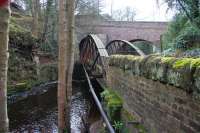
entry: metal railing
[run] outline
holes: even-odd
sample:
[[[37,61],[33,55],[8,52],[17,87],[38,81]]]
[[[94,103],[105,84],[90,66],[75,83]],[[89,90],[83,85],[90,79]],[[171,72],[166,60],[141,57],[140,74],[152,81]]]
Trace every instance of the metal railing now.
[[[95,92],[89,77],[87,72],[84,66],[83,67],[84,71],[87,79],[90,90],[90,92],[91,92],[97,106],[104,120],[104,122],[105,122],[108,129],[110,133],[115,133],[115,131],[112,126],[108,119],[108,118],[105,112],[104,111],[102,106]]]

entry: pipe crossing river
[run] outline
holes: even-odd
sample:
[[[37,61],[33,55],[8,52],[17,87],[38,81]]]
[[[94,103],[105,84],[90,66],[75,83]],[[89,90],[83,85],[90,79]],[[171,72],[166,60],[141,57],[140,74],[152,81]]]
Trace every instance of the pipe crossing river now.
[[[90,92],[91,92],[96,104],[97,104],[99,110],[103,118],[110,133],[115,133],[114,129],[113,128],[106,115],[100,102],[94,90],[90,80],[87,72],[86,71],[85,67],[83,66],[84,71],[87,79],[90,90]]]

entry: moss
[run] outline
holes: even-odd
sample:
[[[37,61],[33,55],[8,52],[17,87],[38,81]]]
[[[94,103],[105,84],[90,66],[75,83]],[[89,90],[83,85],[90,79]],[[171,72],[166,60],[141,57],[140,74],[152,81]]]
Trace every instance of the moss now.
[[[24,15],[17,13],[12,12],[12,14],[15,14],[13,15],[12,15],[10,19],[10,23],[13,24],[20,25],[20,26],[28,31],[31,31],[32,25],[32,20],[33,20],[31,16],[25,15]]]
[[[193,89],[193,93],[194,97],[197,97],[195,98],[200,99],[200,67],[199,66],[197,67],[196,68],[194,75],[194,85],[195,87]]]
[[[12,16],[10,20],[9,27],[10,25],[9,40],[9,46],[12,47],[19,48],[20,50],[24,50],[25,48],[29,53],[31,52],[30,50],[28,51],[27,49],[31,49],[33,46],[37,44],[37,38],[33,37],[31,33],[31,31],[29,27],[31,27],[32,22],[30,21],[30,17],[25,16],[21,16],[18,18]]]
[[[122,112],[123,117],[126,117],[124,118],[123,119],[124,123],[130,122],[133,121],[137,121],[136,117],[129,112],[125,109],[123,109]],[[139,123],[138,124],[134,124],[133,127],[138,130],[136,131],[139,133],[147,133],[147,131],[143,125]]]
[[[122,99],[113,91],[106,89],[105,91],[101,93],[101,95],[104,99],[106,102],[108,107],[117,106],[117,107],[121,107],[123,102],[122,103]]]
[[[143,58],[140,56],[128,55],[123,56],[130,61],[141,60]]]
[[[161,63],[163,63],[170,64],[174,62],[176,58],[174,57],[161,57]]]
[[[21,82],[23,83],[17,83],[15,86],[16,89],[20,89],[24,90],[24,89],[28,88],[27,83],[25,82]]]
[[[116,55],[111,57],[116,61],[112,63],[116,66],[122,69],[123,68],[125,76],[126,75],[131,74],[139,76],[142,76],[153,80],[157,80],[163,82],[161,83],[166,83],[180,88],[190,93],[194,90],[200,90],[199,87],[199,73],[195,72],[196,70],[200,68],[200,58],[184,58],[168,57],[164,57],[157,55],[150,55],[145,57],[130,55]]]
[[[200,58],[195,58],[197,59],[193,59],[191,62],[191,67],[200,68]]]
[[[15,18],[11,17],[11,20],[9,25],[10,27],[10,31],[12,32],[16,31],[17,32],[28,32],[28,30],[21,26],[17,24]]]
[[[110,120],[112,123],[113,125],[114,123],[114,122],[122,120],[121,119],[121,113],[122,105],[123,103],[121,98],[113,91],[109,89],[105,89],[104,92],[101,93],[101,96],[103,100],[103,104],[106,111]]]
[[[122,114],[126,117],[124,118],[128,121],[133,121],[137,119],[129,112],[125,109],[122,109]]]
[[[142,58],[141,56],[129,55],[113,55],[110,57],[117,60],[118,59],[126,59],[130,61],[140,60],[141,62]]]
[[[14,93],[23,92],[29,90],[30,88],[28,81],[22,81],[24,82],[20,82],[13,85],[8,85],[8,95],[10,95]]]
[[[137,130],[138,128],[138,132],[141,133],[147,133],[147,131],[143,125],[139,124],[134,126]]]
[[[124,56],[122,55],[114,55],[110,57],[111,59],[109,64],[113,64],[111,65],[119,67],[121,68],[124,68],[124,62],[123,64],[124,58]]]
[[[183,68],[187,66],[190,66],[190,64],[193,59],[191,58],[181,58],[183,59],[178,59],[173,65],[174,70],[175,69],[179,69]]]

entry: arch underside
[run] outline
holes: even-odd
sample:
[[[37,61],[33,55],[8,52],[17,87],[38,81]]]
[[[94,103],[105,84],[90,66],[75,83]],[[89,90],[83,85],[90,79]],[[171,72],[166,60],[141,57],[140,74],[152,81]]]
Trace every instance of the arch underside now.
[[[88,71],[92,73],[93,71],[93,75],[100,75],[105,74],[105,63],[107,58],[109,57],[104,45],[100,39],[95,35],[91,35],[93,34],[89,35],[82,40],[79,45],[80,55],[80,59],[81,63],[85,66]]]
[[[109,55],[118,54],[128,54],[142,56],[146,55],[138,48],[138,47],[131,43],[125,40],[116,40],[112,41],[106,45],[106,49],[107,49]]]
[[[147,55],[155,53],[158,53],[159,52],[159,48],[156,47],[156,43],[155,45],[153,42],[143,39],[136,39],[128,41],[133,44],[139,48],[141,50]]]

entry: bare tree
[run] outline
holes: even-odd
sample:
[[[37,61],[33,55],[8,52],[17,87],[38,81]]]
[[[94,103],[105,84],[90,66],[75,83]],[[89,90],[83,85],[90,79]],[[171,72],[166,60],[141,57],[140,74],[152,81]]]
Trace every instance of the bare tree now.
[[[117,21],[134,21],[135,16],[136,14],[134,9],[128,6],[126,8],[120,9],[113,11],[112,12],[112,18]]]
[[[7,133],[8,131],[8,123],[7,106],[7,78],[8,60],[8,39],[9,29],[8,27],[9,23],[10,11],[9,2],[7,1],[8,2],[4,5],[1,5],[0,8],[0,26],[1,24],[0,33],[0,133]]]
[[[71,104],[72,88],[72,78],[74,63],[74,51],[75,41],[74,30],[75,26],[74,21],[75,21],[74,14],[75,4],[75,0],[68,0],[67,3],[67,13],[66,15],[68,16],[67,31],[67,50],[66,54],[67,60],[67,67],[66,72],[67,76],[66,80],[67,86],[67,109],[66,107],[67,114],[66,118],[68,123],[67,126],[68,126],[67,129],[69,129],[68,132],[70,132],[70,111]]]
[[[38,32],[39,28],[39,21],[38,23],[39,17],[40,3],[40,1],[38,0],[32,0],[32,13],[33,19],[32,32],[33,36],[38,37],[38,33],[39,31]]]
[[[48,28],[49,20],[49,15],[51,14],[50,10],[51,12],[52,4],[53,4],[53,0],[47,0],[46,12],[45,15],[44,22],[44,26],[43,33],[41,39],[43,43],[46,39],[46,36]]]
[[[72,87],[72,77],[74,61],[74,9],[75,1],[73,0],[68,0],[67,3],[65,0],[60,0],[59,3],[59,66],[58,93],[58,122],[59,132],[63,133],[66,127],[69,133],[70,131],[70,107],[71,103]],[[68,18],[67,25],[66,24],[66,17]],[[66,11],[65,13],[66,9],[67,7],[67,13]],[[65,7],[65,1],[66,5]]]
[[[104,1],[106,0],[76,0],[75,6],[76,8],[77,13],[80,15],[100,15],[102,10],[103,7],[104,9]]]
[[[66,118],[65,120],[66,114],[66,78],[66,45],[67,41],[66,28],[66,8],[65,3],[66,5],[66,0],[59,0],[59,28],[58,39],[59,49],[58,66],[58,127],[59,133],[63,133],[66,128]]]

